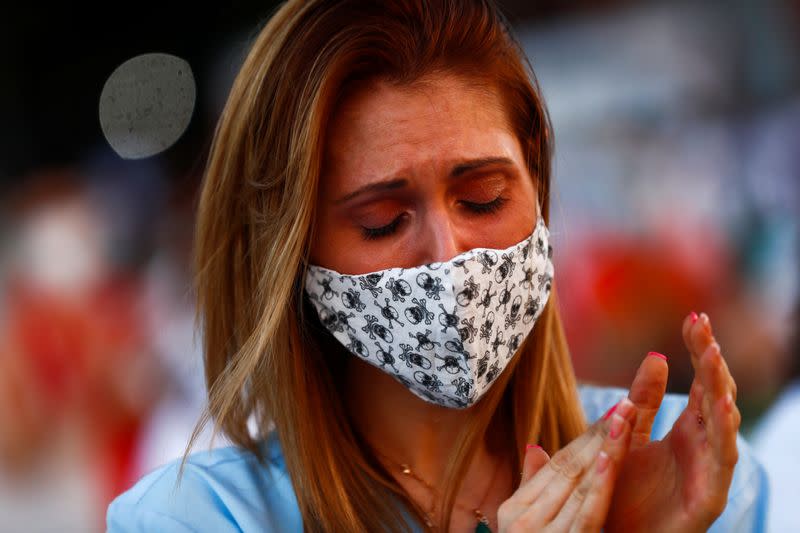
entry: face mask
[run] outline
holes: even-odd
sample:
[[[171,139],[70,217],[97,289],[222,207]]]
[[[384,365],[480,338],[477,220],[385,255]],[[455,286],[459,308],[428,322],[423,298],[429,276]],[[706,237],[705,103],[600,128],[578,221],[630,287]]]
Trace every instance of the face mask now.
[[[445,407],[466,408],[478,401],[508,364],[534,326],[549,297],[553,273],[552,246],[548,243],[549,231],[540,215],[531,236],[506,249],[474,248],[445,261],[408,268],[392,268],[359,275],[342,274],[319,266],[309,266],[304,288],[322,323],[350,352],[394,377],[420,398]]]

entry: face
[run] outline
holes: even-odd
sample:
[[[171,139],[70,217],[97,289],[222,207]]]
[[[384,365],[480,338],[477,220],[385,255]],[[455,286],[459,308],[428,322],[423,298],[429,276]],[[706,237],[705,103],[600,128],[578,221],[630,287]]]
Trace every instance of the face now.
[[[506,248],[522,240],[532,232],[538,212],[535,182],[525,164],[523,151],[506,118],[498,95],[453,76],[438,76],[413,87],[398,88],[379,81],[350,93],[339,105],[329,126],[324,164],[319,187],[317,229],[312,241],[311,263],[347,274],[360,274],[392,267],[410,267],[449,259],[474,247]]]

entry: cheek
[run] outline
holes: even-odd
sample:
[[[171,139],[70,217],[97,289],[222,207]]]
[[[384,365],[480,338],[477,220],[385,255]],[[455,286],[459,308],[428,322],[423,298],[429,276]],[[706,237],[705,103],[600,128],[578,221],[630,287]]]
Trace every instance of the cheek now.
[[[342,255],[336,251],[346,249],[345,244],[342,240],[342,233],[333,229],[323,221],[320,221],[320,225],[312,237],[310,249],[309,260],[311,264],[337,270],[335,257]]]
[[[537,218],[538,208],[535,197],[531,196],[530,198],[522,198],[514,208],[510,210],[510,218],[509,223],[520,230],[525,234],[530,234],[533,230]]]
[[[326,218],[321,212],[317,223],[318,227],[311,240],[309,259],[311,264],[331,269],[344,274],[360,274],[376,270],[395,265],[397,257],[404,257],[407,251],[403,247],[405,239],[387,239],[380,241],[365,241],[355,223],[343,220]]]
[[[532,232],[536,224],[540,212],[538,192],[533,181],[529,178],[524,184],[518,197],[518,205],[513,211],[514,221],[523,231],[518,240],[522,240]]]

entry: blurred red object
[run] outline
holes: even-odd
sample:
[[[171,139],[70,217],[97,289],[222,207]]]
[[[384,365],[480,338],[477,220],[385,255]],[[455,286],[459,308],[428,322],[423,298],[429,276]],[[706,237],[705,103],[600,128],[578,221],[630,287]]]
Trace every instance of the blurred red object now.
[[[138,430],[147,407],[148,390],[131,391],[131,383],[139,384],[135,370],[147,356],[140,311],[137,305],[139,285],[135,279],[116,278],[108,280],[81,297],[61,295],[19,282],[11,284],[7,293],[7,341],[13,348],[13,353],[28,370],[21,374],[28,378],[27,393],[39,399],[38,417],[41,430],[33,432],[21,450],[31,454],[46,442],[32,442],[46,437],[52,427],[64,423],[78,425],[86,437],[81,440],[91,447],[101,466],[98,473],[104,486],[103,492],[112,495],[129,486],[139,474],[131,468]]]
[[[85,465],[96,495],[98,519],[103,519],[108,502],[139,478],[135,460],[140,430],[160,392],[160,375],[146,330],[147,309],[143,305],[143,281],[139,271],[112,267],[106,232],[113,222],[105,219],[101,211],[93,209],[77,177],[67,172],[39,176],[14,199],[13,206],[15,251],[1,291],[4,320],[0,327],[0,468],[22,478],[54,453],[67,461]]]
[[[691,365],[682,342],[681,327],[683,318],[692,310],[709,312],[713,319],[713,312],[727,297],[733,266],[729,253],[720,235],[695,231],[689,234],[667,228],[646,236],[628,235],[599,231],[577,243],[572,242],[556,267],[566,331],[578,377],[583,381],[627,387],[641,359],[652,350],[670,355],[670,390],[686,392],[693,375]]]

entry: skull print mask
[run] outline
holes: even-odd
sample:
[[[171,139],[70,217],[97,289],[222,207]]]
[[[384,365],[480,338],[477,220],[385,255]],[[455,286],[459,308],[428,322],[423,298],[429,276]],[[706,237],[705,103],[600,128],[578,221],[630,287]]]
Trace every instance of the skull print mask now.
[[[549,231],[540,215],[532,234],[520,242],[506,249],[477,248],[461,253],[448,261],[432,263],[410,268],[392,268],[359,275],[342,274],[320,266],[310,265],[307,271],[304,288],[322,323],[332,335],[352,353],[394,377],[420,398],[445,407],[466,408],[478,401],[508,364],[534,326],[549,297],[553,274],[552,247],[549,243]]]

